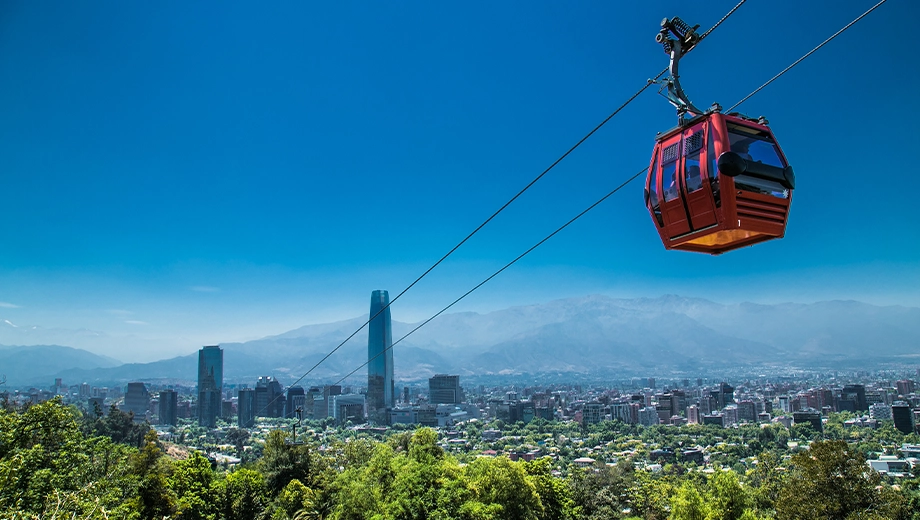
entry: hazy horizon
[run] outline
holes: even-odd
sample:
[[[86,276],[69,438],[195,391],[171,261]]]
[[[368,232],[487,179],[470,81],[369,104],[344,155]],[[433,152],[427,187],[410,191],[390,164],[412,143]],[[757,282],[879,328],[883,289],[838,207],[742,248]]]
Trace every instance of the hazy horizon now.
[[[343,314],[326,319],[289,324],[278,323],[280,328],[273,328],[268,324],[262,324],[264,332],[249,336],[233,337],[207,336],[203,334],[197,337],[200,341],[194,343],[194,338],[147,338],[136,335],[120,335],[84,327],[73,328],[45,327],[40,324],[11,322],[0,313],[0,345],[19,346],[57,344],[81,349],[111,358],[123,363],[142,363],[162,360],[195,353],[204,345],[242,343],[279,335],[307,326],[329,324],[368,318],[368,312],[357,310],[350,315]],[[809,301],[784,300],[780,301],[750,300],[724,301],[697,296],[666,293],[655,296],[631,295],[614,295],[593,293],[539,301],[534,301],[479,310],[468,308],[453,308],[441,316],[464,312],[472,312],[483,315],[516,307],[539,306],[557,301],[602,296],[618,300],[649,299],[653,300],[674,296],[680,298],[699,299],[720,305],[733,305],[745,303],[768,305],[795,304],[811,305],[835,301],[853,301],[880,307],[920,308],[919,306],[896,303],[881,303],[845,298]],[[8,330],[4,331],[1,325],[9,325],[20,329],[41,328],[43,333],[60,334],[61,342],[40,342],[18,343],[3,339],[11,337]],[[392,308],[393,321],[409,325],[415,325],[428,318],[433,312],[424,316],[400,316],[398,305]],[[125,349],[124,344],[130,342],[139,349]],[[125,353],[133,355],[126,358]]]

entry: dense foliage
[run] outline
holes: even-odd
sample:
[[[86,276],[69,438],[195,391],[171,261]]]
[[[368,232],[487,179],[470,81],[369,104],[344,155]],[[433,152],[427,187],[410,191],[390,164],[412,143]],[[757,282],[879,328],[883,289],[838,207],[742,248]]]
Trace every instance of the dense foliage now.
[[[645,428],[608,422],[583,431],[578,425],[539,422],[508,427],[518,444],[540,443],[551,437],[560,452],[574,448],[569,436],[581,435],[581,442],[633,453],[609,464],[599,461],[587,467],[569,466],[559,453],[528,462],[444,451],[434,430],[425,428],[395,432],[381,441],[359,436],[293,443],[282,429],[269,432],[256,459],[229,469],[214,463],[197,451],[166,454],[166,448],[153,431],[114,409],[105,416],[96,412],[85,416],[75,409],[51,401],[22,409],[0,408],[0,517],[16,519],[113,518],[140,519],[164,518],[205,520],[368,519],[562,520],[628,518],[691,520],[790,519],[920,519],[920,473],[891,485],[865,463],[871,448],[890,444],[882,432],[856,434],[836,429],[832,420],[822,441],[815,432],[751,426],[726,431],[707,427]],[[684,442],[714,446],[707,466],[679,460],[655,468],[635,463],[653,447],[681,446]],[[235,431],[227,434],[240,450],[249,440],[249,432]],[[808,448],[787,445],[790,438],[815,438]]]

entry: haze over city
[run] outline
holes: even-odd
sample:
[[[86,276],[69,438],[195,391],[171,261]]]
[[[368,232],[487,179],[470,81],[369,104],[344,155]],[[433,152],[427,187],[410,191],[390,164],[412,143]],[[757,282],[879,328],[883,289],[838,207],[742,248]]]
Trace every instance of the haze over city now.
[[[489,5],[487,9],[427,4],[223,6],[174,4],[158,7],[110,2],[45,7],[28,2],[5,4],[0,19],[0,169],[4,186],[0,196],[0,326],[65,330],[82,348],[125,361],[149,361],[195,352],[201,345],[257,339],[307,325],[363,316],[369,290],[385,288],[394,296],[668,63],[654,39],[658,20],[675,14],[708,28],[731,6],[715,3]],[[727,304],[857,300],[877,305],[920,306],[920,236],[910,204],[898,201],[913,165],[910,110],[904,110],[904,87],[919,80],[909,49],[890,28],[918,14],[913,2],[891,2],[739,108],[751,116],[766,115],[799,179],[785,238],[716,257],[664,251],[643,204],[641,180],[631,184],[458,305],[454,310],[484,312],[594,294],[630,298],[674,294]],[[426,319],[648,163],[655,134],[675,125],[673,107],[649,89],[393,306],[394,318],[409,324]],[[734,103],[865,9],[860,3],[751,2],[687,57],[681,70],[683,85],[698,104]]]

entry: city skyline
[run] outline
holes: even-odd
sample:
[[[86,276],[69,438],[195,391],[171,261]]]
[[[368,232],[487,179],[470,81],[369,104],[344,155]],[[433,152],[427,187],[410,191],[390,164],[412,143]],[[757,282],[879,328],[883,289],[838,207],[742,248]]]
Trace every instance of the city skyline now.
[[[660,70],[668,60],[654,40],[661,18],[677,16],[706,29],[735,2],[561,5],[540,1],[524,11],[512,5],[493,6],[488,17],[458,6],[415,3],[354,9],[340,5],[207,8],[200,4],[182,9],[105,3],[50,10],[20,2],[4,21],[0,73],[11,80],[0,84],[0,161],[6,187],[0,197],[7,218],[0,220],[0,325],[87,331],[84,335],[110,339],[99,352],[127,361],[148,361],[190,352],[199,345],[255,339],[308,324],[348,319],[363,312],[367,287],[404,288]],[[886,182],[866,181],[867,172],[910,172],[911,120],[903,110],[902,84],[914,84],[919,71],[902,66],[913,58],[891,28],[916,14],[912,3],[890,1],[739,108],[748,114],[766,116],[799,179],[785,239],[713,258],[664,251],[642,202],[641,181],[632,184],[459,304],[456,310],[480,312],[586,294],[634,297],[677,293],[729,303],[809,302],[851,298],[883,305],[920,306],[919,237],[909,205],[893,203]],[[656,133],[674,125],[674,111],[651,88],[398,301],[403,320],[425,320],[648,163]],[[859,0],[840,1],[832,7],[790,1],[745,4],[690,54],[681,66],[683,86],[698,105],[735,102],[869,7]],[[757,46],[734,44],[750,40],[750,26],[783,26],[785,36]],[[386,222],[386,233],[368,233],[368,207],[378,222]],[[855,147],[840,148],[853,139],[850,122],[862,128]],[[733,66],[732,82],[712,72]]]

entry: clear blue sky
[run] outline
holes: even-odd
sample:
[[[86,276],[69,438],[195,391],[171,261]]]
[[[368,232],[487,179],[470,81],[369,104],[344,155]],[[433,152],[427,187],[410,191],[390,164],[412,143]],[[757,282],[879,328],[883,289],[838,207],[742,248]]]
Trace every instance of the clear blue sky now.
[[[398,292],[663,67],[668,59],[654,39],[662,17],[678,15],[705,30],[737,2],[273,2],[268,5],[225,2],[2,2],[0,18],[0,321],[45,327],[84,328],[126,338],[124,352],[106,351],[122,359],[153,359],[196,350],[201,344],[248,339],[367,312],[371,290]],[[916,180],[916,93],[920,72],[902,22],[920,16],[920,2],[891,0],[740,108],[751,115],[766,115],[798,175],[787,238],[716,257],[664,251],[643,204],[641,182],[635,182],[465,301],[458,309],[480,311],[595,293],[629,297],[674,293],[726,302],[855,299],[881,304],[920,305],[920,220],[911,194]],[[445,305],[648,163],[656,132],[674,126],[675,114],[652,88],[394,306],[394,320],[419,321]],[[682,82],[697,105],[732,104],[872,5],[873,1],[750,1],[682,62]]]

